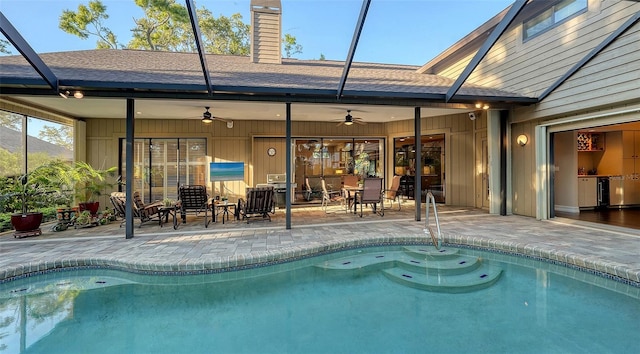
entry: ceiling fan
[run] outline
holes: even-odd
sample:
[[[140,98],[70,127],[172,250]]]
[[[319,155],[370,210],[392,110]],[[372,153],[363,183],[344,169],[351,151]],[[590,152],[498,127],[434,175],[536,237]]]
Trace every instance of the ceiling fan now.
[[[209,111],[210,107],[206,106],[201,118],[201,121],[206,124],[208,124],[216,120],[219,121],[225,122],[228,128],[233,128],[233,122],[232,120],[220,117],[213,116]]]
[[[349,126],[353,124],[363,125],[367,124],[364,122],[362,118],[358,117],[353,117],[351,114],[351,110],[347,110],[347,114],[344,119],[340,121],[337,125],[338,126],[345,125]]]

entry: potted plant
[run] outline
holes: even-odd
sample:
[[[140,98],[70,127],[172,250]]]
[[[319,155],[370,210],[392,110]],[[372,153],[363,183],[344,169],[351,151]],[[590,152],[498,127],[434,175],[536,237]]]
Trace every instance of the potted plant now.
[[[97,169],[85,162],[76,162],[74,168],[74,178],[76,182],[76,197],[79,202],[79,211],[88,210],[92,216],[96,217],[99,207],[99,201],[97,200],[104,192],[106,188],[113,186],[114,183],[109,182],[109,177],[114,177],[117,170],[116,166],[106,169]]]
[[[2,203],[5,210],[16,211],[11,216],[11,224],[17,232],[25,232],[38,230],[42,221],[43,215],[38,209],[43,207],[57,205],[70,199],[69,187],[72,183],[68,164],[58,159],[44,164],[21,176],[4,178],[3,182]]]

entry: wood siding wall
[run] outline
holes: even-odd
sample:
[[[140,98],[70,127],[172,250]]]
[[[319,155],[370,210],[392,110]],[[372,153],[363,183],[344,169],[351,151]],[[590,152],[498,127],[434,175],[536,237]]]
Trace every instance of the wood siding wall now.
[[[246,174],[244,182],[232,182],[227,185],[233,192],[233,197],[243,196],[245,187],[266,182],[267,173],[285,173],[286,150],[284,134],[285,130],[285,123],[281,121],[263,121],[235,120],[233,129],[228,129],[223,123],[215,122],[210,125],[203,125],[199,120],[148,120],[138,119],[135,126],[135,136],[141,138],[197,137],[207,139],[207,153],[215,161],[246,161]],[[474,133],[486,128],[486,115],[482,114],[476,121],[470,121],[467,114],[422,118],[422,134],[434,134],[445,133],[446,153],[446,204],[475,207],[474,188],[475,168]],[[383,137],[387,139],[387,170],[391,178],[393,162],[393,137],[413,135],[413,120],[382,124],[370,123],[363,126],[337,127],[335,123],[309,122],[292,122],[292,137]],[[87,121],[87,157],[89,163],[108,166],[112,166],[118,164],[118,140],[125,137],[125,119],[93,119]],[[269,157],[266,152],[268,147],[275,147],[277,151],[275,156]],[[218,193],[218,186],[214,186],[214,193]]]
[[[523,43],[522,36],[522,23],[517,23],[506,31],[469,78],[467,82],[514,92],[533,97],[537,97],[604,40],[630,17],[640,10],[640,3],[631,1],[607,1],[589,0],[589,12],[579,15],[562,24]],[[636,23],[631,29],[621,36],[545,99],[527,119],[535,119],[595,108],[626,101],[637,100],[640,95],[640,85],[636,84],[640,76],[640,68],[637,64],[640,60],[640,24]],[[456,79],[473,55],[471,55],[455,64],[436,73]]]
[[[246,187],[265,182],[267,173],[282,173],[286,172],[285,161],[285,121],[234,120],[234,127],[230,129],[220,122],[205,125],[198,120],[155,120],[137,119],[135,125],[135,137],[140,138],[207,138],[207,155],[212,157],[212,161],[245,161],[245,182],[227,182],[226,187],[230,189],[235,197],[244,195]],[[125,138],[127,122],[123,119],[92,119],[87,121],[87,161],[98,166],[115,166],[118,162],[118,141]],[[385,137],[384,124],[370,123],[363,126],[358,125],[337,127],[335,123],[311,122],[292,122],[292,137]],[[266,153],[267,147],[274,147],[278,150],[276,156],[269,158]],[[213,193],[221,193],[219,183],[213,185]]]
[[[541,122],[537,121],[529,121],[511,125],[511,142],[510,140],[511,151],[512,201],[512,212],[515,214],[536,217],[536,169],[535,148],[536,144],[535,137],[535,127]],[[524,146],[519,146],[515,140],[519,134],[525,134],[528,138],[528,143]]]

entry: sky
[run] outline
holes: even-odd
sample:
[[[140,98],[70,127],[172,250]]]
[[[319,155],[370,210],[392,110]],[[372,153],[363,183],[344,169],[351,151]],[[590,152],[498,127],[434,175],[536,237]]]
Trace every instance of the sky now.
[[[415,65],[423,65],[511,4],[512,0],[372,0],[353,61]],[[328,60],[344,61],[348,54],[355,28],[362,6],[362,0],[282,0],[282,31],[296,37],[298,44],[302,44],[303,52],[294,56],[299,59],[319,59],[322,54]],[[0,0],[0,10],[37,53],[92,49],[96,46],[96,38],[82,39],[64,32],[58,28],[58,20],[64,10],[76,11],[79,4],[87,4],[89,0]],[[115,32],[120,43],[129,43],[131,30],[134,26],[133,18],[142,17],[143,11],[134,4],[134,0],[102,0],[109,16],[104,25]],[[216,16],[240,13],[246,23],[250,23],[250,0],[196,0],[196,7],[206,7]],[[10,48],[13,54],[19,54],[14,48]]]

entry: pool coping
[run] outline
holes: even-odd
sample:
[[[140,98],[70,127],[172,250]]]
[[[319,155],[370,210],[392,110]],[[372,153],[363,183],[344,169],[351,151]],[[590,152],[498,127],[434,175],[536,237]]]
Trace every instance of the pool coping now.
[[[119,270],[135,273],[163,275],[185,275],[228,272],[274,265],[355,248],[378,246],[401,245],[434,245],[426,240],[423,234],[410,236],[392,235],[368,235],[364,238],[359,238],[340,241],[328,241],[319,244],[280,248],[225,257],[213,257],[208,261],[199,260],[195,261],[184,260],[176,263],[138,262],[125,261],[116,257],[100,257],[70,258],[33,262],[0,270],[0,283],[5,283],[24,278],[68,269],[89,268],[99,268]],[[518,257],[530,258],[571,268],[640,288],[640,269],[633,269],[626,265],[576,253],[558,250],[540,245],[493,239],[485,236],[471,236],[448,233],[442,233],[444,245],[456,246],[506,254]]]

